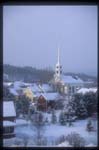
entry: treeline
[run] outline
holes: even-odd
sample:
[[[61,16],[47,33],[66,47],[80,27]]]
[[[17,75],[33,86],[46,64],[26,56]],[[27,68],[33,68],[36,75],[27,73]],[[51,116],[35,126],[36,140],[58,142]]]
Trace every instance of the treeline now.
[[[24,67],[18,67],[10,65],[5,64],[3,69],[4,73],[8,75],[10,81],[21,80],[23,80],[25,82],[34,82],[36,81],[47,82],[53,77],[54,71],[53,71],[50,69],[38,69],[31,67],[26,67],[28,66]]]
[[[3,69],[4,73],[8,75],[10,81],[23,80],[25,82],[36,82],[34,81],[48,82],[51,78],[52,80],[53,74],[54,76],[54,72],[51,68],[45,69],[39,69],[27,66],[25,67],[19,67],[6,64],[5,63]],[[87,75],[82,73],[77,73],[79,74],[68,72],[70,73],[63,73],[66,75],[70,75],[74,77],[77,76],[83,80],[86,81],[88,81],[88,79],[93,80],[96,84],[97,82],[97,78],[92,76]]]
[[[94,80],[92,81],[97,82],[97,78],[95,76],[87,75],[83,73],[74,73],[68,72],[64,74],[66,75],[70,75],[74,77],[77,76],[83,80],[83,81]]]

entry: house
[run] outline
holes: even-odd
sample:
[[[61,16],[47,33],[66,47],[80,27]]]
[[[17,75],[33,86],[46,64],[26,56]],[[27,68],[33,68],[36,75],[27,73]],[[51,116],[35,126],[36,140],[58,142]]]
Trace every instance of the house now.
[[[17,89],[11,88],[9,88],[9,91],[17,100],[19,95],[18,92],[15,90]]]
[[[63,98],[58,94],[60,93],[55,92],[57,93],[41,93],[38,98],[37,103],[37,109],[43,111],[48,111],[50,109],[55,108],[55,106],[58,100],[61,100]]]
[[[33,93],[31,89],[32,88],[27,87],[27,88],[23,90],[23,94],[27,97],[32,101],[33,101],[34,94]]]
[[[15,133],[14,130],[15,126],[16,114],[14,103],[13,101],[4,101],[3,104],[3,138],[10,138],[15,137]]]

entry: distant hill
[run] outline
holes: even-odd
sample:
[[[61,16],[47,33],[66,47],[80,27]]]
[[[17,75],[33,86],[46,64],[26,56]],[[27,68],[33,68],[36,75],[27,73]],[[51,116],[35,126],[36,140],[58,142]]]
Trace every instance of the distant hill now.
[[[97,78],[94,76],[89,75],[82,73],[73,73],[69,72],[67,73],[63,73],[66,75],[77,76],[83,80],[84,81],[97,81]]]
[[[4,70],[3,68],[4,74],[8,75],[9,80],[12,81],[21,80],[25,82],[37,82],[35,81],[48,82],[51,78],[52,80],[53,74],[54,76],[54,71],[50,69],[38,69],[31,67],[28,66],[24,67],[17,67],[12,65],[4,64]],[[66,75],[77,76],[83,80],[86,81],[92,81],[97,82],[97,78],[92,76],[81,73],[73,73],[69,72],[67,73],[63,73]]]
[[[18,67],[6,64],[4,66],[4,73],[8,75],[10,81],[23,80],[21,81],[28,82],[37,82],[35,81],[48,82],[53,76],[54,72],[51,70],[49,70],[45,69],[47,70],[38,69],[31,67],[26,67],[28,66],[24,67]]]

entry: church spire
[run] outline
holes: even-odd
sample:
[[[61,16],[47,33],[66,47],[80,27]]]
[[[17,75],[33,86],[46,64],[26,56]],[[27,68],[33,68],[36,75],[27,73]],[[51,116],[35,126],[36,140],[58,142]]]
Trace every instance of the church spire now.
[[[58,46],[58,64],[60,64],[60,50]]]
[[[62,66],[60,64],[60,50],[58,46],[58,59],[55,70],[55,79],[56,81],[60,81],[62,70]]]

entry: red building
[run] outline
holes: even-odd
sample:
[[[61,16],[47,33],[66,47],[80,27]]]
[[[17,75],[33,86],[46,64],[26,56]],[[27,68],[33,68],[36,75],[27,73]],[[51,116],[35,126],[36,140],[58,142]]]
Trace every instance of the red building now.
[[[53,109],[53,107],[54,109],[57,102],[60,98],[60,97],[59,93],[43,93],[39,95],[41,96],[38,97],[37,104],[37,109],[41,111],[48,111],[49,108]]]

